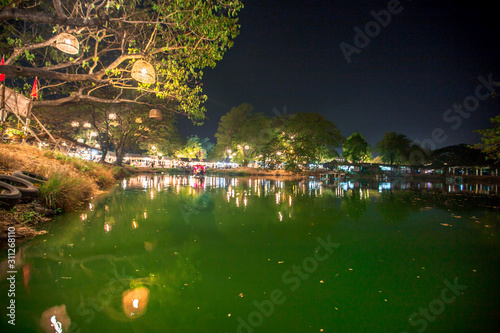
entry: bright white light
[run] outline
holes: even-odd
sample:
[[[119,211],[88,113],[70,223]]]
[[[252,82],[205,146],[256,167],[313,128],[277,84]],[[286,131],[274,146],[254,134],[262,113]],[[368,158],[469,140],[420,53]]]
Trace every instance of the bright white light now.
[[[50,318],[51,326],[54,327],[54,328],[57,333],[61,333],[63,332],[62,328],[62,324],[58,321],[57,320],[55,315]]]
[[[139,299],[133,299],[133,300],[132,304],[134,308],[138,308]]]

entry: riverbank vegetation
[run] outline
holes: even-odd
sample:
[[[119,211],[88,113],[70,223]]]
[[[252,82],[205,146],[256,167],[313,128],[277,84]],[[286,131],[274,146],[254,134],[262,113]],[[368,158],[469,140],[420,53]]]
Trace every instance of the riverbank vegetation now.
[[[18,204],[10,211],[0,209],[0,241],[4,243],[7,228],[13,226],[18,230],[17,235],[21,238],[34,236],[44,231],[37,230],[37,224],[48,220],[50,216],[61,212],[74,210],[90,199],[106,190],[119,179],[130,174],[130,171],[124,168],[112,166],[107,164],[95,163],[72,157],[56,151],[46,151],[27,145],[10,145],[1,144],[0,149],[0,173],[10,175],[17,170],[29,171],[45,177],[49,180],[42,184],[36,184],[39,188],[39,195],[37,200],[31,203]]]

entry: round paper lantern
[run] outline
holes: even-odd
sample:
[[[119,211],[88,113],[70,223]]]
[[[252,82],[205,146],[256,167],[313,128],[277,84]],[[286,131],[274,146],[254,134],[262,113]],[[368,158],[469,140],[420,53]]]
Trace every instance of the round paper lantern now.
[[[151,109],[149,113],[149,118],[154,119],[161,120],[162,118],[162,114],[160,110],[156,109]]]
[[[140,61],[135,62],[132,68],[132,72],[131,74],[132,78],[133,78],[139,82],[148,84],[152,84],[155,83],[155,71],[152,65],[149,63],[143,60],[138,60]]]
[[[70,54],[78,54],[79,52],[79,43],[77,38],[67,33],[61,33],[57,38],[55,43],[55,47],[63,52]]]

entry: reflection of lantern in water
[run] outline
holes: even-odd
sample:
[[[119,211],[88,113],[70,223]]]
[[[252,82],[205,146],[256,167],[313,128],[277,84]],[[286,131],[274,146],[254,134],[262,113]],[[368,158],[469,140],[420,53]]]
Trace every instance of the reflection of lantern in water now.
[[[122,300],[123,308],[125,313],[130,319],[134,319],[140,317],[146,312],[149,298],[149,289],[145,287],[142,287],[134,289],[130,289],[126,291],[122,294]]]
[[[52,307],[42,313],[40,321],[40,324],[44,331],[48,333],[52,333],[56,332],[59,333],[67,331],[71,325],[71,320],[66,311],[66,307],[63,303],[63,305],[57,306]]]
[[[134,218],[132,221],[132,225],[133,229],[137,229],[138,228],[138,224]]]

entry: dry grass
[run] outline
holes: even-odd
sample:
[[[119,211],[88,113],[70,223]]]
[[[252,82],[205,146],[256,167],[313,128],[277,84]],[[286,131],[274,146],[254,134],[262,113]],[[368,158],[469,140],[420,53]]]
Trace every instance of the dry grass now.
[[[0,145],[0,173],[12,174],[14,171],[19,170],[27,171],[39,174],[49,179],[48,182],[40,187],[39,197],[39,201],[47,207],[51,209],[58,209],[64,211],[72,210],[85,201],[89,199],[98,193],[99,189],[107,188],[115,182],[112,167],[67,156],[61,152],[49,151],[44,151],[28,145]]]
[[[54,151],[47,151],[43,153],[45,157],[49,157],[58,161],[63,165],[72,167],[76,170],[90,178],[98,185],[100,189],[104,189],[110,186],[115,182],[115,178],[113,174],[113,170],[110,166],[102,164],[87,161],[77,158],[68,156],[60,152]]]
[[[97,184],[91,179],[79,173],[74,172],[71,168],[64,166],[55,170],[53,169],[49,171],[48,181],[40,187],[39,196],[39,201],[47,207],[51,209],[59,209],[63,211],[69,211],[74,209],[93,196],[97,191]]]
[[[114,174],[120,171],[109,165],[103,165],[70,157],[59,152],[41,150],[33,146],[17,144],[0,144],[0,173],[11,174],[18,169],[38,174],[48,178],[48,182],[40,186],[39,198],[35,202],[27,204],[18,204],[11,211],[0,210],[0,249],[6,234],[8,226],[15,226],[18,241],[28,239],[45,232],[36,229],[36,225],[49,219],[46,216],[62,211],[71,211],[100,192],[99,189],[105,189],[115,182]]]

